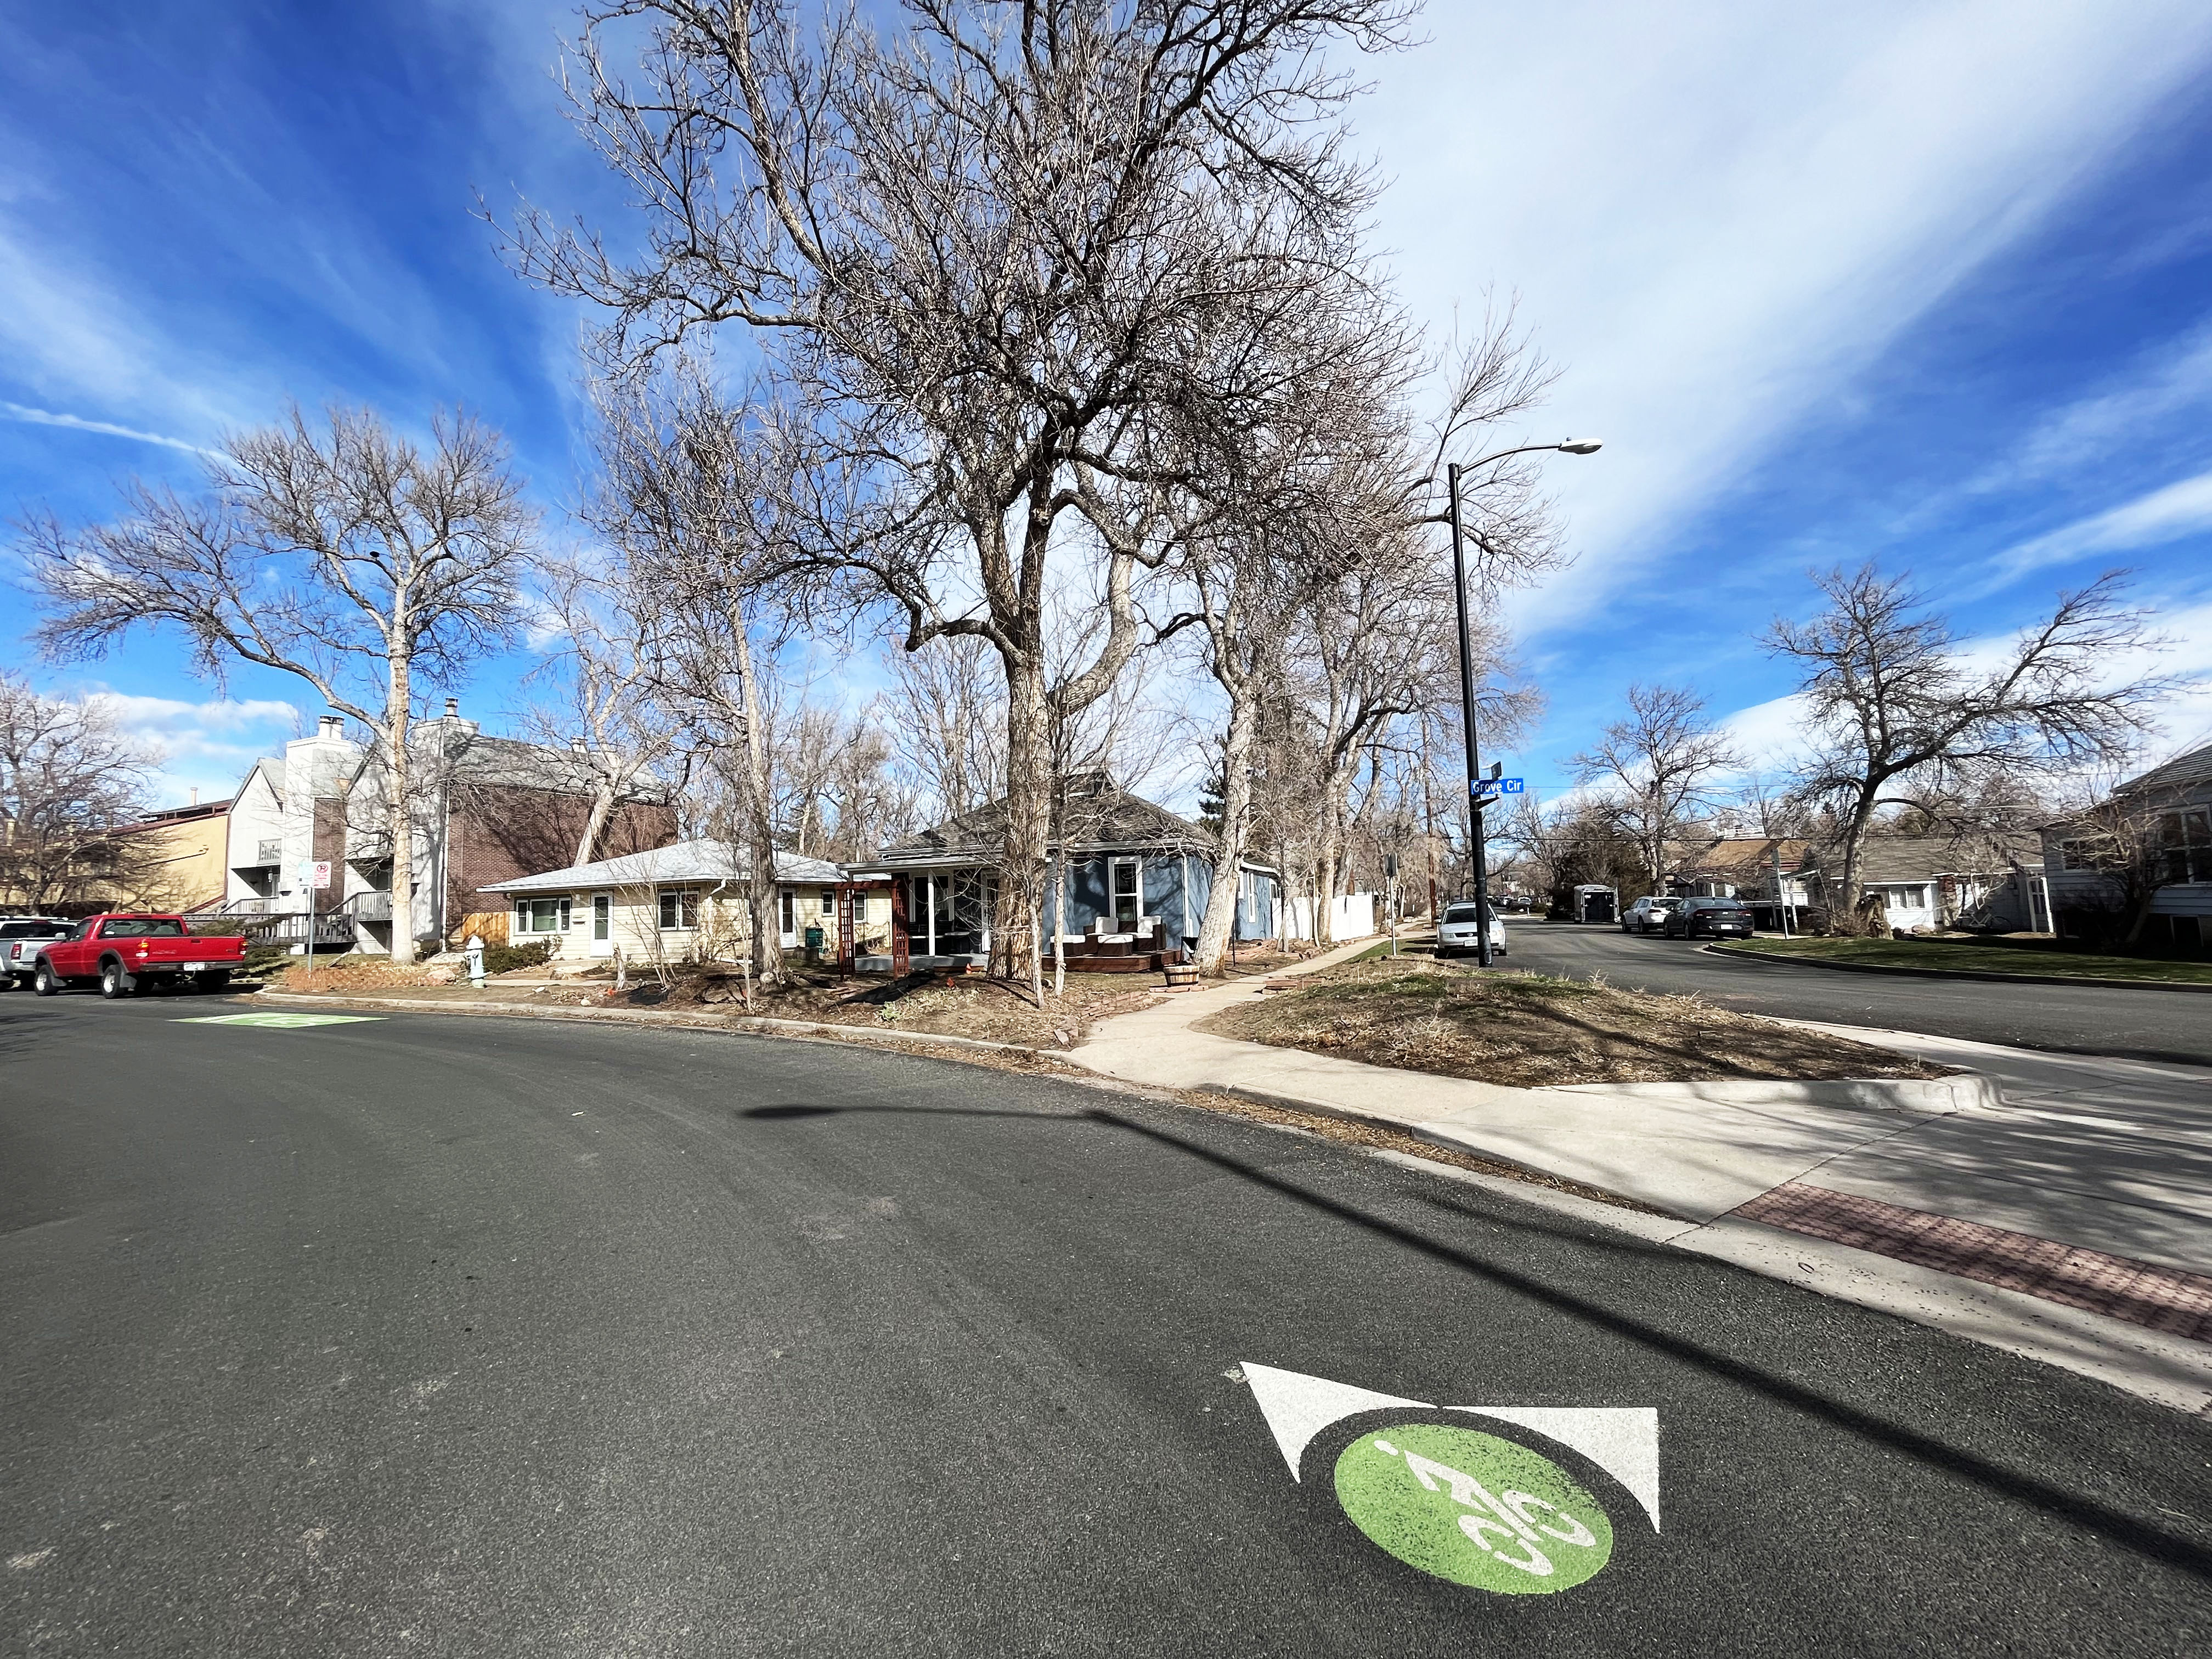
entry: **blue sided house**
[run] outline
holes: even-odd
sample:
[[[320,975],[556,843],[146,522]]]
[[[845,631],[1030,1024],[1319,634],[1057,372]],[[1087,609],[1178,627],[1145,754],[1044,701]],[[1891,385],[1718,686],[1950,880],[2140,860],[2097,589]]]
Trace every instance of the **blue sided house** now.
[[[1139,971],[1183,960],[1195,941],[1216,874],[1217,842],[1210,831],[1118,787],[1104,772],[1069,778],[1057,807],[1044,903],[1046,951],[1056,930],[1071,968],[1088,971]],[[1003,798],[902,841],[848,874],[857,884],[888,883],[892,890],[891,959],[863,963],[896,971],[987,964],[1007,816]],[[1236,937],[1245,941],[1269,937],[1275,930],[1280,879],[1275,870],[1247,860],[1235,874],[1239,893]]]

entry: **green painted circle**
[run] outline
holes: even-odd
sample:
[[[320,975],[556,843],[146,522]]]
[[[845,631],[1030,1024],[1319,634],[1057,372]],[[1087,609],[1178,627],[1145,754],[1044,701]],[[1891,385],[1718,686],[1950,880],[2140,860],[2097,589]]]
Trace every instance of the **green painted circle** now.
[[[1448,1581],[1502,1594],[1547,1594],[1583,1583],[1604,1568],[1613,1551],[1613,1528],[1595,1498],[1557,1464],[1537,1452],[1486,1432],[1426,1424],[1406,1424],[1364,1432],[1343,1451],[1334,1467],[1335,1493],[1348,1516],[1379,1547],[1410,1565]]]

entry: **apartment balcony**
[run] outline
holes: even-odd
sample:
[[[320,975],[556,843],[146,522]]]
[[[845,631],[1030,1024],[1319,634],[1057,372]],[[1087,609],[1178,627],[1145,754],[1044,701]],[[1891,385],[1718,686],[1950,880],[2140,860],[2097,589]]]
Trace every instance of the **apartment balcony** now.
[[[353,915],[348,911],[316,912],[312,918],[295,912],[249,923],[245,932],[249,943],[259,945],[299,945],[307,939],[312,921],[313,945],[318,948],[331,945],[349,946],[355,942],[355,927]]]

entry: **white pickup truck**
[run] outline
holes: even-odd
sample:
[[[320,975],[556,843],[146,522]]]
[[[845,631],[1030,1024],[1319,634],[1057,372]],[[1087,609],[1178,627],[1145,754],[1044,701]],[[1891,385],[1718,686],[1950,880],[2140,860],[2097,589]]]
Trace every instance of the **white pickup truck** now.
[[[47,942],[69,937],[78,926],[73,921],[52,917],[0,917],[0,990],[9,990],[29,984],[33,974],[39,951]]]

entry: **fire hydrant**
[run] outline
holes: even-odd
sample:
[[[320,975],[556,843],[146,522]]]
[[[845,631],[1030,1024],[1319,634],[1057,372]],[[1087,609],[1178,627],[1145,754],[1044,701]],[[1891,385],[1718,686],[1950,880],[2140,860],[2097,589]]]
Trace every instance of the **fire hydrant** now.
[[[485,981],[484,945],[480,936],[471,933],[465,941],[465,951],[469,978],[472,987],[482,988]]]

